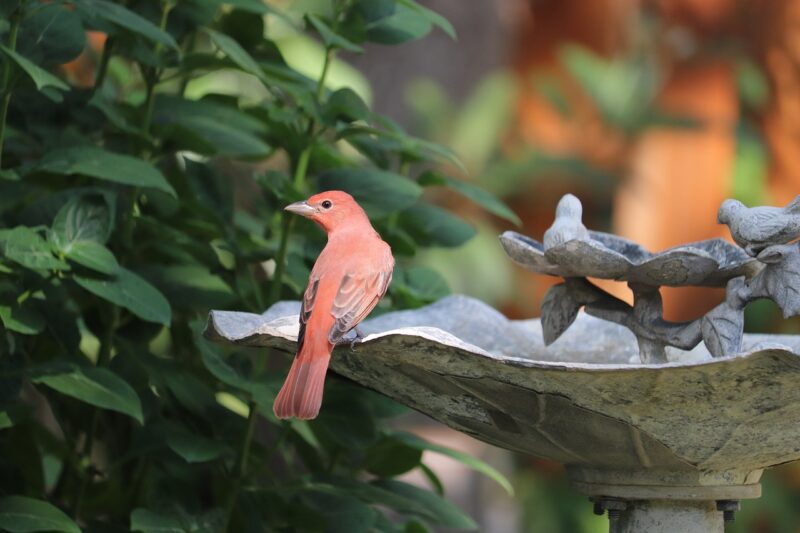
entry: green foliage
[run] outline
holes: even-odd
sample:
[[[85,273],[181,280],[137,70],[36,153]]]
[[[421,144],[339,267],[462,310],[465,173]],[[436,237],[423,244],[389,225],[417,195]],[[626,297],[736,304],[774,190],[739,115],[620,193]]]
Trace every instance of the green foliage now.
[[[387,429],[387,421],[406,410],[388,399],[331,377],[321,417],[311,422],[277,421],[270,410],[289,359],[273,352],[223,349],[201,338],[204,318],[211,306],[259,312],[280,299],[298,299],[324,238],[318,229],[283,212],[282,206],[330,186],[348,190],[362,203],[395,252],[399,265],[383,310],[421,306],[448,293],[447,283],[436,271],[409,262],[418,248],[430,246],[458,246],[474,236],[474,228],[451,212],[425,202],[426,187],[448,187],[500,217],[517,221],[507,207],[485,192],[445,174],[460,167],[451,150],[408,134],[390,120],[373,114],[355,90],[326,88],[327,73],[339,50],[361,51],[365,43],[395,44],[417,39],[437,28],[454,35],[449,22],[411,0],[341,0],[304,3],[306,10],[281,12],[258,0],[137,0],[121,3],[103,0],[13,0],[0,5],[0,405],[0,529],[11,531],[145,531],[427,531],[429,527],[475,528],[473,521],[442,498],[443,486],[423,461],[426,453],[444,453],[510,487],[502,476],[474,458]],[[310,32],[326,50],[318,79],[307,78],[284,61],[278,37],[289,32]],[[82,53],[89,29],[109,36],[96,62],[94,82],[84,87],[62,65]],[[418,467],[432,483],[433,493],[392,479]]]
[[[61,531],[69,533],[79,533],[80,529],[71,519],[60,510],[47,502],[20,496],[8,496],[0,499],[0,526],[5,530],[16,533],[22,533],[42,531]]]

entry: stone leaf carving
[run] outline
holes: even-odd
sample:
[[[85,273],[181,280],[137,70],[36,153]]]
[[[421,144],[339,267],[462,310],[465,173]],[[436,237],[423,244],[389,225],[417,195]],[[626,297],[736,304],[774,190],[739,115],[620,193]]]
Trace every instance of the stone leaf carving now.
[[[546,294],[541,307],[542,311],[542,328],[544,341],[546,345],[550,345],[562,335],[574,321],[582,304],[573,297],[573,291],[568,288],[566,284],[562,283],[551,287]]]
[[[565,276],[589,276],[610,279],[616,279],[624,277],[631,269],[633,265],[625,256],[592,239],[588,238],[584,240],[573,240],[562,243],[548,249],[544,253],[546,259],[560,266],[560,275]]]
[[[768,247],[759,254],[758,260],[767,263],[765,267],[751,283],[751,289],[754,297],[768,297],[775,301],[782,311],[785,318],[800,315],[800,242],[787,245],[776,245]]]
[[[702,332],[704,343],[711,354],[715,357],[719,357],[737,353],[740,349],[743,336],[744,320],[744,315],[741,310],[733,307],[727,302],[723,302],[702,318]]]

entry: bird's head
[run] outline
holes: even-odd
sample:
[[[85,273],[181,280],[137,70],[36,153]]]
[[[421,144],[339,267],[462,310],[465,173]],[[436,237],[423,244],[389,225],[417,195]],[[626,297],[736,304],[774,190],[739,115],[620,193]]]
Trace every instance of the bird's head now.
[[[305,217],[317,223],[327,232],[342,228],[347,225],[366,220],[368,221],[366,214],[351,195],[342,191],[327,191],[312,196],[304,201],[296,202],[285,207],[285,210]]]
[[[582,217],[582,205],[579,199],[575,196],[571,194],[565,194],[558,203],[556,209],[556,218],[571,218],[580,221]]]
[[[729,224],[731,221],[735,213],[740,211],[745,206],[737,200],[731,199],[727,199],[721,204],[717,217],[717,222],[720,224]]]

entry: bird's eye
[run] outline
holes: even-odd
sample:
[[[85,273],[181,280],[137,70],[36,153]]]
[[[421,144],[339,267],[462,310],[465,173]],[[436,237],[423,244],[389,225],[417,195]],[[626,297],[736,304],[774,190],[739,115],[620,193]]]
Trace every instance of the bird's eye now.
[[[321,203],[321,207],[325,209],[330,209],[332,206],[333,205],[331,201],[327,200],[325,200]]]

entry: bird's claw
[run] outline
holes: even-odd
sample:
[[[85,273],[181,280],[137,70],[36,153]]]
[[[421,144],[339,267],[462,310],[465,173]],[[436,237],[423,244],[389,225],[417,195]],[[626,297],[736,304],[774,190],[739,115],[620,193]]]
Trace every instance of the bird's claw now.
[[[362,342],[364,337],[362,333],[358,328],[357,325],[354,329],[355,335],[353,338],[350,342],[350,347],[351,351],[354,351],[356,345],[361,343]]]

